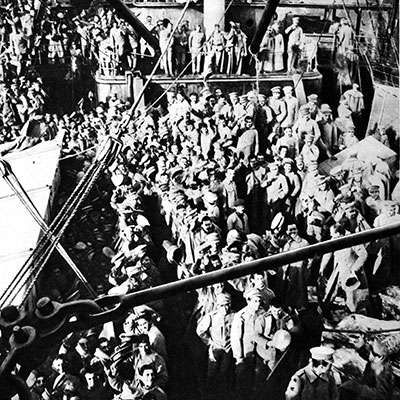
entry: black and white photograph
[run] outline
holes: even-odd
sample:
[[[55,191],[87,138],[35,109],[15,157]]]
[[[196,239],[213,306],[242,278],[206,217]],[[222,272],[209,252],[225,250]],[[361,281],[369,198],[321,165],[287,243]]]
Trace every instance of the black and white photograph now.
[[[0,400],[400,400],[400,261],[399,0],[0,0]]]

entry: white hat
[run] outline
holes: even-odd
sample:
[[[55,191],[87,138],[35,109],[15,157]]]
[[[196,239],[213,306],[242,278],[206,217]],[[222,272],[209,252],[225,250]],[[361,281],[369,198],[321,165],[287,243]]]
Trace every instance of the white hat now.
[[[311,357],[312,359],[317,360],[330,360],[332,357],[335,351],[331,348],[326,346],[318,346],[320,347],[315,347],[310,349]]]

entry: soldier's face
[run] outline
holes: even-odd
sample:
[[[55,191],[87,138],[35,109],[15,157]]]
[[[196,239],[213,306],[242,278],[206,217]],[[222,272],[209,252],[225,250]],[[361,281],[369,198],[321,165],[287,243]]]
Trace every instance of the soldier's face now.
[[[313,369],[316,375],[319,376],[326,374],[330,369],[332,364],[331,363],[330,361],[324,360],[312,360]]]
[[[271,306],[270,310],[272,315],[275,319],[278,319],[279,318],[282,311],[283,310],[279,307],[275,307]]]
[[[143,371],[143,375],[141,376],[141,380],[145,388],[149,388],[152,387],[155,381],[155,376],[154,371],[150,369],[147,369]]]
[[[226,304],[222,304],[218,305],[218,311],[223,315],[227,315],[228,313],[230,308],[230,304],[228,303]]]
[[[395,205],[391,205],[388,210],[388,214],[391,218],[392,217],[396,214],[397,208],[397,206]]]
[[[142,334],[147,334],[149,330],[150,326],[150,322],[145,319],[141,318],[142,319],[138,319],[136,324],[137,324],[138,331]]]
[[[264,287],[265,285],[264,279],[263,275],[257,274],[253,277],[252,281],[253,280],[254,287],[259,289]]]
[[[257,311],[260,308],[261,304],[261,298],[259,297],[252,297],[252,298],[248,300],[248,304],[249,308],[253,311]]]

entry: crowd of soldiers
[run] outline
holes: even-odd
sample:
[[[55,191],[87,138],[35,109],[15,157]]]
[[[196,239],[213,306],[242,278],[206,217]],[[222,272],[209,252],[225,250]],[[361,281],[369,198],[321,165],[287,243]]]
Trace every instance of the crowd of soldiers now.
[[[101,294],[125,294],[153,287],[167,281],[191,277],[264,257],[302,248],[315,243],[399,221],[399,189],[396,183],[396,167],[380,157],[359,157],[355,146],[363,136],[357,125],[363,108],[362,95],[355,83],[342,97],[335,120],[330,105],[320,104],[317,94],[309,94],[307,104],[300,106],[290,87],[272,87],[270,96],[252,91],[244,95],[205,88],[199,93],[186,93],[181,88],[167,93],[168,105],[140,111],[128,124],[122,135],[123,149],[119,158],[110,168],[95,200],[82,211],[78,228],[65,238],[67,246],[97,280],[96,290]],[[329,398],[336,398],[337,388],[329,370],[332,351],[321,347],[322,316],[332,320],[335,307],[341,307],[347,313],[374,315],[376,294],[386,286],[399,284],[395,263],[399,253],[398,237],[391,237],[293,263],[274,269],[199,289],[187,323],[194,331],[187,355],[194,357],[191,373],[197,376],[200,396],[207,398],[256,398],[265,392],[266,379],[291,343],[300,349],[295,367],[300,369],[287,388],[286,398],[295,398],[303,389],[302,378],[327,375],[317,393],[330,393]],[[52,369],[37,370],[32,392],[39,398],[76,398],[164,399],[169,391],[168,370],[177,369],[163,333],[170,311],[161,300],[131,310],[123,321],[67,338],[52,361]],[[64,139],[64,156],[79,160],[82,169],[68,172],[73,182],[82,178],[102,140],[118,131],[120,122],[129,112],[130,104],[113,95],[105,103],[95,104],[91,96],[80,103],[80,108],[72,115],[52,120],[52,125]],[[378,381],[390,392],[394,383],[384,347],[377,342],[360,346],[366,354],[377,354],[375,360],[386,373],[378,378],[374,369],[367,372],[375,378],[346,384],[342,391],[358,391],[363,386],[366,392],[376,394]],[[44,287],[52,298],[61,301],[68,296],[68,282],[61,279],[59,267]],[[383,129],[367,132],[383,145],[396,151],[396,139]],[[336,160],[339,152],[348,149],[345,160],[324,173],[323,160]],[[207,358],[205,372],[199,363],[202,357]]]
[[[0,79],[8,83],[11,76],[24,76],[33,65],[60,64],[71,66],[67,79],[80,79],[84,68],[99,70],[102,75],[113,76],[140,69],[150,61],[157,53],[144,39],[139,37],[136,31],[113,11],[104,7],[99,7],[95,10],[84,10],[77,14],[72,10],[62,10],[36,2],[25,2],[18,6],[9,4],[1,17],[0,35],[1,61]],[[276,17],[262,39],[260,50],[256,56],[251,58],[248,49],[249,44],[247,35],[243,31],[239,22],[229,21],[227,33],[223,26],[216,24],[212,32],[205,32],[200,24],[191,27],[189,21],[185,20],[175,29],[174,24],[167,18],[154,21],[150,13],[145,17],[139,16],[145,26],[158,40],[162,58],[160,71],[167,76],[175,76],[179,74],[201,74],[207,76],[213,73],[233,74],[252,73],[256,70],[260,73],[266,73],[285,70],[290,73],[316,68],[317,43],[307,39],[300,25],[299,17],[288,14],[280,21]],[[354,32],[345,18],[339,23],[331,23],[330,32],[335,35],[336,57],[339,63],[343,64],[352,57],[354,49]]]

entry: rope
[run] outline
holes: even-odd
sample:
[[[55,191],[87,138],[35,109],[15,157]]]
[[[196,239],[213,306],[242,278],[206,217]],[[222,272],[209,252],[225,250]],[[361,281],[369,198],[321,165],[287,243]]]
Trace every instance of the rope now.
[[[25,275],[29,272],[30,267],[33,263],[38,264],[43,257],[42,253],[46,254],[46,246],[48,246],[48,240],[44,235],[39,241],[35,249],[28,258],[18,273],[0,296],[0,302],[4,303],[7,298],[19,287],[22,281],[23,281],[22,285],[26,283],[29,278],[23,280]],[[90,167],[69,198],[48,228],[49,232],[53,233],[60,228],[61,223],[67,218],[69,213],[73,210],[74,204],[78,198],[82,196],[82,192],[88,180],[91,180],[97,166],[95,162]],[[57,241],[57,235],[55,235],[56,239]]]
[[[8,176],[4,178],[8,184],[25,207],[40,227],[49,240],[54,241],[55,239],[52,235],[47,226],[45,221],[41,217],[37,209],[32,201],[18,180],[14,173],[12,173],[12,177],[15,182],[17,186],[17,188]],[[62,246],[56,242],[56,247],[60,254],[65,260],[77,276],[83,283],[87,290],[90,295],[94,298],[96,297],[96,294],[91,286],[84,276],[74,263]]]
[[[56,237],[57,242],[60,240],[70,222],[73,218],[81,205],[84,201],[94,185],[97,179],[100,175],[106,164],[106,160],[99,163],[98,168],[93,177],[93,178],[83,193],[78,202],[75,208],[71,213],[66,221],[60,230]],[[56,244],[56,240],[50,244],[47,252],[40,261],[40,266],[37,271],[32,281],[29,285],[21,302],[21,306],[24,303],[35,284],[39,276],[46,264],[52,253]],[[11,299],[14,300],[17,294]]]
[[[85,153],[96,148],[97,146],[98,145],[94,145],[86,149],[76,153],[72,154],[59,158],[59,161],[62,161],[67,159],[72,158]]]

